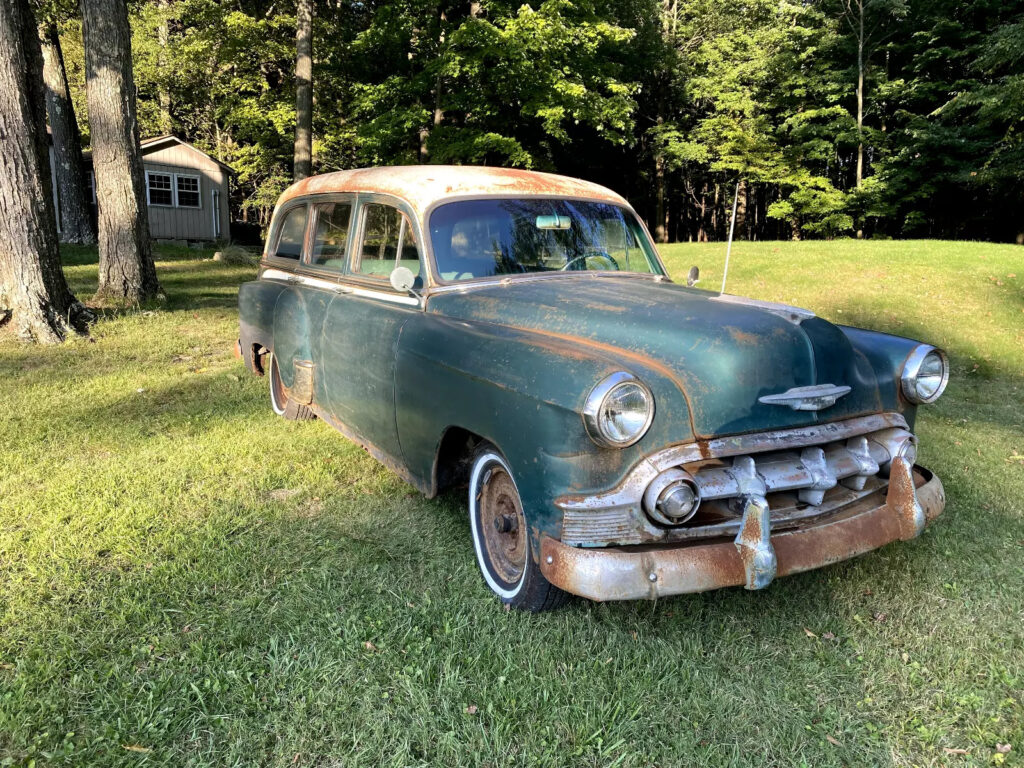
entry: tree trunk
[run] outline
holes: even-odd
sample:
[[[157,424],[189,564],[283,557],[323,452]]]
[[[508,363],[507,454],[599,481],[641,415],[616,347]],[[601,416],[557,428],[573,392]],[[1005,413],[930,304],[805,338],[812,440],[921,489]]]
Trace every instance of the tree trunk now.
[[[40,36],[43,61],[43,77],[46,88],[46,110],[52,134],[61,240],[68,243],[91,244],[97,241],[90,202],[87,198],[87,177],[81,147],[81,138],[70,95],[59,37],[56,25],[50,24]]]
[[[309,176],[312,171],[312,113],[313,109],[312,62],[313,31],[312,33],[313,0],[297,0],[296,15],[297,31],[296,40],[296,125],[294,145],[294,180],[300,180]]]
[[[858,142],[856,172],[856,187],[860,189],[863,179],[863,158],[864,154],[863,137],[864,80],[864,46],[865,42],[864,33],[864,7],[863,0],[859,4],[859,23],[857,65],[858,72],[857,95],[857,130]]]
[[[81,0],[86,71],[86,85],[98,211],[99,283],[97,297],[132,304],[162,296],[152,256],[136,112],[136,97],[131,57],[131,37],[125,0]]]
[[[735,229],[739,231],[743,237],[742,233],[747,232],[746,238],[750,240],[747,221],[748,191],[748,183],[745,179],[739,181],[736,193],[736,212]]]
[[[169,41],[168,6],[168,0],[158,0],[157,4],[161,13],[161,17],[157,32],[157,40],[159,48],[157,62],[161,75],[158,84],[158,97],[160,130],[165,134],[171,134],[173,127],[173,122],[171,112],[171,98],[166,79],[162,75],[168,68],[167,55],[167,49]]]
[[[45,96],[42,78],[42,57],[35,19],[27,0],[5,0],[0,17],[0,136],[4,137],[0,149],[0,322],[11,322],[18,337],[26,341],[55,342],[63,340],[71,329],[83,331],[91,315],[70,292],[61,269],[51,188],[45,124]]]

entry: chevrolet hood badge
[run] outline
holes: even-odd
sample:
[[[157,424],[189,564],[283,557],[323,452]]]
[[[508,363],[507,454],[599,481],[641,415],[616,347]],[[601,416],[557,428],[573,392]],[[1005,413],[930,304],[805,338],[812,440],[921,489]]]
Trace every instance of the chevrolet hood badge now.
[[[818,384],[802,387],[795,387],[781,393],[767,395],[757,398],[760,403],[771,405],[780,405],[787,406],[796,411],[817,411],[830,407],[835,404],[838,399],[848,394],[851,390],[851,386],[827,384]]]

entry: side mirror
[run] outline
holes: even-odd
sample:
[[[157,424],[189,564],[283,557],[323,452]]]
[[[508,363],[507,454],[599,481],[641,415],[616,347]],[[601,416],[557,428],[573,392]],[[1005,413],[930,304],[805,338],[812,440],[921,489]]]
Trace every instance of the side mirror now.
[[[699,282],[699,268],[696,266],[692,266],[689,271],[686,283],[688,287],[692,287]]]
[[[394,268],[390,275],[390,284],[394,290],[405,293],[409,293],[413,291],[416,278],[409,268],[402,266]]]

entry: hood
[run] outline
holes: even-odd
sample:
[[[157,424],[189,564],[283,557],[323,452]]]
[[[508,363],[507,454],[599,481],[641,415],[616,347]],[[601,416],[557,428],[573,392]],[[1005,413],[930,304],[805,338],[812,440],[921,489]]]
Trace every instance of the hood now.
[[[667,371],[687,399],[694,433],[699,437],[804,426],[883,410],[875,375],[868,361],[854,349],[841,329],[817,317],[790,319],[768,309],[719,300],[714,293],[639,278],[568,276],[549,280],[513,280],[501,285],[473,287],[466,291],[435,294],[428,302],[428,311],[465,321],[493,323],[560,336],[611,357],[621,350],[623,369],[630,370],[632,360]],[[758,398],[816,384],[847,385],[851,392],[821,411],[796,411],[785,405],[759,403]]]

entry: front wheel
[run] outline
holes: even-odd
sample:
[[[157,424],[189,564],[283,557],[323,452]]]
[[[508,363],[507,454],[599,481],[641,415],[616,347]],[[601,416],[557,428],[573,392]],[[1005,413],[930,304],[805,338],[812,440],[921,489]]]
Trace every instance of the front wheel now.
[[[276,355],[271,355],[269,382],[270,396],[272,408],[277,415],[289,420],[310,420],[315,418],[315,414],[309,406],[297,403],[290,397],[287,389],[281,379]]]
[[[493,592],[506,604],[522,610],[537,612],[560,607],[569,595],[549,583],[532,557],[529,531],[519,494],[508,463],[493,445],[484,442],[476,451],[470,476],[469,495],[469,511],[472,535],[477,561],[484,579]]]

